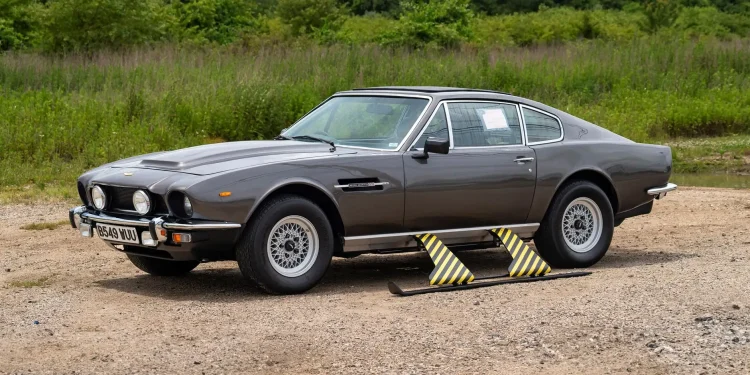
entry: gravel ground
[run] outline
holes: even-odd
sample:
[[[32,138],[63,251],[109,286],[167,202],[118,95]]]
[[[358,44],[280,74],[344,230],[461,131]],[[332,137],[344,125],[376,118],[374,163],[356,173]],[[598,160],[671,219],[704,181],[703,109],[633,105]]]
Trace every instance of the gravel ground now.
[[[246,286],[233,262],[203,264],[186,278],[159,278],[147,276],[133,267],[126,258],[97,240],[83,240],[70,228],[36,231],[18,229],[25,223],[66,219],[66,206],[1,206],[0,216],[0,373],[421,373],[500,373],[537,371],[551,373],[750,373],[750,190],[683,188],[657,203],[652,215],[628,220],[616,230],[610,253],[592,269],[593,276],[402,298],[391,296],[385,286],[390,279],[408,287],[424,285],[432,266],[426,254],[371,255],[350,259],[336,259],[322,284],[306,294],[297,296],[267,296]],[[498,249],[459,253],[464,262],[477,276],[502,272],[511,259]]]

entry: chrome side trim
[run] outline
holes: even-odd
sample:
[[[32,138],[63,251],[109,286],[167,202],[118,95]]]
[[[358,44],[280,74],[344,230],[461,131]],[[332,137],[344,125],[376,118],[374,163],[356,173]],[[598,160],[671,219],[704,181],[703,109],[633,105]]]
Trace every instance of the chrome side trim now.
[[[364,188],[378,186],[383,186],[388,185],[391,183],[389,182],[365,182],[363,183],[353,183],[341,185],[334,185],[334,188]]]
[[[677,189],[677,185],[673,183],[668,183],[664,186],[660,187],[655,187],[647,190],[647,194],[655,196],[658,199],[666,195],[666,193]]]
[[[426,233],[431,233],[439,236],[442,242],[447,245],[464,243],[487,242],[494,242],[493,238],[488,231],[492,229],[501,227],[509,229],[516,233],[520,238],[528,238],[533,237],[540,224],[538,223],[500,225],[454,229],[431,230],[360,236],[353,236],[345,237],[344,252],[365,252],[375,250],[408,248],[418,246],[413,236]]]

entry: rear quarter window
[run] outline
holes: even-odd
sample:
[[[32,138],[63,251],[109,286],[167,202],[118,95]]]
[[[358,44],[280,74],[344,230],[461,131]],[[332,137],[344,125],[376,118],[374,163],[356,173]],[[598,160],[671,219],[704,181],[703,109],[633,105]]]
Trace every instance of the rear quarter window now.
[[[556,118],[532,109],[526,107],[522,107],[523,116],[525,121],[528,143],[533,143],[558,140],[562,135],[561,124]]]

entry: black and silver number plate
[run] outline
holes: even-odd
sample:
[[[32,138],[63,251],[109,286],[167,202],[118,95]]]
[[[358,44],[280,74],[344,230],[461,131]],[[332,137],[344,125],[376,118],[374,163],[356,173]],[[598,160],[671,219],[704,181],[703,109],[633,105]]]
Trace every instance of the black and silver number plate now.
[[[118,226],[105,224],[96,223],[96,230],[99,237],[104,240],[116,242],[139,244],[138,234],[135,228]]]

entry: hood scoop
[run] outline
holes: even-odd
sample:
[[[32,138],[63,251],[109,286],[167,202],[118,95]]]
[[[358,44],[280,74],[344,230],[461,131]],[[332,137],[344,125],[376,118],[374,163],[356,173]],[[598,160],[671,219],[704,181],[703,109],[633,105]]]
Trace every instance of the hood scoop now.
[[[241,167],[250,164],[262,164],[272,157],[276,159],[297,159],[305,157],[330,154],[329,146],[321,143],[313,143],[293,141],[247,141],[245,142],[233,142],[205,145],[157,154],[137,162],[133,167],[186,172],[190,174],[193,169],[205,170],[204,166],[221,164],[223,170],[231,169],[231,162],[236,162],[236,167]],[[255,159],[255,163],[251,161],[246,159]],[[214,173],[222,171],[216,169]]]

